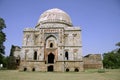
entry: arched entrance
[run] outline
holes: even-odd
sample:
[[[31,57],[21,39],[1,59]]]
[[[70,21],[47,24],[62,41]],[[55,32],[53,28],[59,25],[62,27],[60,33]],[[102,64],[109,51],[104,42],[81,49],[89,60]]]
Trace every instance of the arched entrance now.
[[[50,72],[54,71],[53,65],[51,65],[47,67],[47,71]]]
[[[55,57],[53,53],[50,53],[48,56],[48,63],[53,64],[54,62],[54,57]]]
[[[68,52],[66,50],[65,55],[66,60],[68,60]]]
[[[50,48],[53,48],[53,43],[50,43]]]
[[[69,72],[69,68],[68,69],[67,67],[66,72]]]
[[[76,67],[74,71],[76,72],[79,72],[79,69],[77,68]]]

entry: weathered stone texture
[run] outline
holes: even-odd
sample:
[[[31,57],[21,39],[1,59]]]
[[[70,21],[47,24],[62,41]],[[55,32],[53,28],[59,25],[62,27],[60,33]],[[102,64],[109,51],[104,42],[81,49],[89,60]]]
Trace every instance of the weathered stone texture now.
[[[23,42],[21,50],[19,54],[16,54],[20,56],[21,64],[20,62],[20,67],[19,69],[23,71],[63,71],[61,72],[68,71],[83,71],[84,67],[83,69],[82,49],[81,31],[80,27],[77,27],[73,26],[70,18],[68,14],[61,10],[56,8],[54,9],[48,10],[46,11],[42,14],[41,15],[35,28],[28,28],[24,29],[23,40]]]
[[[84,63],[84,68],[87,69],[99,69],[103,68],[102,59],[100,54],[88,54],[90,55],[86,55],[83,59]]]

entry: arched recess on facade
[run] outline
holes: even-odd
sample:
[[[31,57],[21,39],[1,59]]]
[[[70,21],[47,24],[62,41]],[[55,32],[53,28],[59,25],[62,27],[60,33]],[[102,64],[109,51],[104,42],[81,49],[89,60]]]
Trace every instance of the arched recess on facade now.
[[[79,68],[75,68],[74,70],[75,72],[79,72]]]
[[[46,37],[45,42],[48,38],[53,37],[57,40],[57,39],[54,35],[50,35]]]
[[[27,69],[28,68],[24,67],[23,71],[27,71]]]
[[[50,53],[51,53],[51,51],[54,56],[55,61],[57,58],[57,51],[58,43],[57,38],[53,35],[48,35],[50,36],[46,37],[44,47],[44,56],[45,54],[44,58],[46,62],[44,63],[48,63],[48,59],[50,58],[48,58]]]
[[[50,43],[50,48],[53,48],[53,43]]]
[[[66,72],[69,72],[69,68],[66,68]]]
[[[47,71],[49,72],[54,71],[54,67],[55,66],[51,65],[47,67]]]
[[[35,51],[34,54],[33,58],[35,59],[33,60],[37,60],[37,51]]]
[[[48,48],[56,48],[57,46],[57,38],[55,36],[51,35],[47,37],[46,36],[45,43],[45,47]]]
[[[52,53],[51,52],[48,56],[48,63],[52,63],[50,64],[54,63],[54,61],[55,55]]]
[[[67,50],[65,53],[65,59],[68,60],[69,59],[69,55]]]

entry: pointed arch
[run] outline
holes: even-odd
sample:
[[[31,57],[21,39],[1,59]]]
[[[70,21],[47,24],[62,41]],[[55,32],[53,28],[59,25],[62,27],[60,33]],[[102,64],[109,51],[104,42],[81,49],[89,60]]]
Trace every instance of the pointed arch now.
[[[69,72],[69,68],[68,69],[67,67],[66,72]]]
[[[53,43],[50,43],[50,48],[53,48]]]
[[[79,72],[79,69],[77,68],[74,69],[75,72]]]
[[[35,51],[34,54],[34,60],[37,60],[37,51]]]
[[[55,36],[51,35],[47,37],[46,36],[45,43],[45,47],[48,48],[53,48],[57,47],[58,42],[57,44],[57,38]]]
[[[55,55],[52,53],[51,52],[48,56],[48,63],[54,63],[54,61]]]
[[[57,41],[57,39],[54,35],[50,35],[46,37],[45,42],[48,38],[52,37],[56,39]]]
[[[65,53],[65,57],[68,61],[68,51],[66,51]]]

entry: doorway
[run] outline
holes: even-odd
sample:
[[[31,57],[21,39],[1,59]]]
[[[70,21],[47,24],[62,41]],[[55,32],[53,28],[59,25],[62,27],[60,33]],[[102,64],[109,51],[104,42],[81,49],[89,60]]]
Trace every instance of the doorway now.
[[[50,53],[48,56],[48,63],[52,63],[53,65],[54,61],[54,57],[55,57],[53,53]]]
[[[51,65],[47,67],[47,71],[49,72],[53,72],[54,70],[53,65]]]

